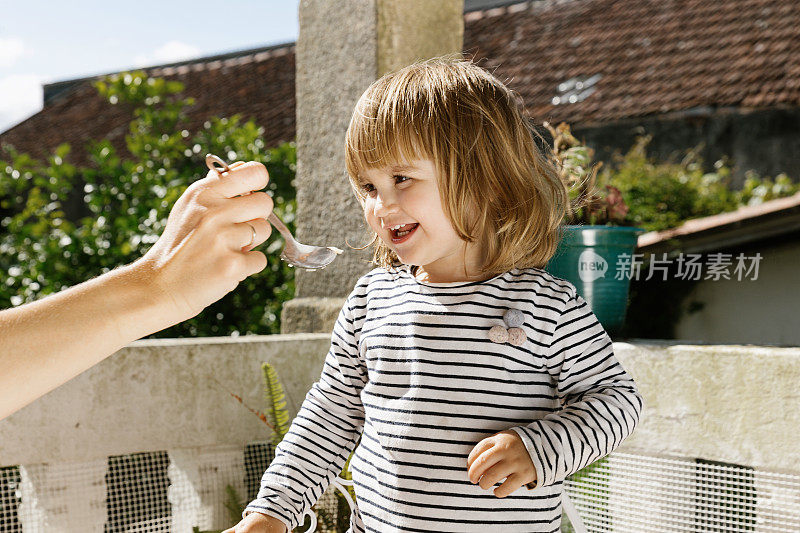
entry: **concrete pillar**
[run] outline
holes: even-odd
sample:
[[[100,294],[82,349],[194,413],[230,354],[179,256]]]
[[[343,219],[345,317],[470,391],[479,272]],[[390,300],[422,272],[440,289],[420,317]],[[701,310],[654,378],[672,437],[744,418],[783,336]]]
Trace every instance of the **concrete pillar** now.
[[[324,0],[301,0],[299,11],[299,36],[296,50],[297,152],[297,198],[298,202],[297,235],[300,242],[341,247],[346,252],[324,270],[313,272],[297,271],[296,297],[284,306],[282,317],[282,332],[329,332],[345,298],[358,278],[370,269],[371,249],[360,252],[349,249],[344,240],[355,246],[365,245],[371,238],[346,176],[343,145],[345,132],[357,100],[370,83],[385,73],[420,59],[461,52],[463,37],[463,0],[350,0],[345,9],[341,3]]]
[[[105,478],[107,470],[107,459],[78,463],[20,465],[20,495],[21,501],[17,516],[24,532],[33,532],[46,531],[54,533],[103,533],[107,517],[106,498],[107,494]]]
[[[202,530],[214,530],[225,529],[235,524],[225,506],[228,497],[226,491],[227,486],[233,487],[241,499],[246,498],[244,486],[244,459],[242,447],[234,446],[225,446],[214,448],[168,450],[170,461],[168,472],[170,483],[168,490],[168,499],[172,507],[172,533],[191,533],[195,525]]]

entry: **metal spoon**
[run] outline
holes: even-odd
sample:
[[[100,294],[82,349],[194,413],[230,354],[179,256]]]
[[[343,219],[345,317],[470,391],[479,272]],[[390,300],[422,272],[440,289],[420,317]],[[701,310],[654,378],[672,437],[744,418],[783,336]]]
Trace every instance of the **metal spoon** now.
[[[303,267],[312,271],[323,268],[332,262],[343,251],[337,248],[306,245],[298,242],[280,219],[274,213],[270,213],[267,219],[284,237],[285,245],[280,257],[291,266]],[[228,164],[216,155],[208,154],[206,158],[206,163],[209,169],[216,171],[221,174],[230,171]]]

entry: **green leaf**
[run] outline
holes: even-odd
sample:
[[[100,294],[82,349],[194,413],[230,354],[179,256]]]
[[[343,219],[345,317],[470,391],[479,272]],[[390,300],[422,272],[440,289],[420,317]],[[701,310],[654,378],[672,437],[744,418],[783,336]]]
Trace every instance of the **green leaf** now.
[[[295,160],[293,143],[267,149],[261,137],[263,129],[250,119],[207,117],[212,129],[190,126],[185,114],[192,101],[181,84],[147,77],[143,72],[132,72],[111,76],[95,85],[103,97],[124,105],[131,114],[127,139],[128,150],[117,152],[106,139],[95,140],[70,152],[68,145],[60,146],[43,162],[4,144],[0,149],[0,217],[4,231],[0,233],[0,267],[5,271],[17,266],[23,272],[13,279],[36,279],[39,285],[0,284],[0,305],[7,309],[18,296],[28,302],[86,280],[142,256],[165,227],[170,208],[189,185],[206,174],[204,156],[208,151],[226,157],[230,150],[243,159],[263,162],[271,173],[269,192],[279,191],[280,200],[275,200],[275,212],[294,212],[295,192],[293,187]],[[269,268],[243,281],[238,288],[191,319],[161,331],[150,337],[172,337],[279,333],[281,304],[294,295],[294,271],[271,255]],[[78,149],[84,151],[88,165],[74,166],[69,160]],[[260,249],[265,250],[280,239],[275,234]]]
[[[265,362],[262,366],[263,377],[265,385],[265,398],[268,403],[266,414],[270,424],[276,429],[272,436],[272,443],[277,446],[289,430],[290,421],[284,392],[277,373],[272,365]]]

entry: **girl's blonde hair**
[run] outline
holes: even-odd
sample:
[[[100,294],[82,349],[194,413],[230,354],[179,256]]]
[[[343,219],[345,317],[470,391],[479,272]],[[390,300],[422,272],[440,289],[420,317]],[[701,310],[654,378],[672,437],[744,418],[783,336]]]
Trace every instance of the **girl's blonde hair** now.
[[[346,135],[346,164],[351,184],[363,208],[366,196],[359,184],[361,171],[422,159],[432,159],[437,170],[439,190],[444,211],[460,239],[478,244],[485,253],[484,274],[499,274],[512,268],[543,267],[555,252],[559,229],[568,201],[568,194],[553,164],[539,149],[533,138],[534,133],[523,113],[519,97],[491,74],[468,60],[437,58],[409,66],[384,76],[372,84],[358,101]],[[381,239],[374,239],[374,262],[388,269],[401,264],[397,256]]]

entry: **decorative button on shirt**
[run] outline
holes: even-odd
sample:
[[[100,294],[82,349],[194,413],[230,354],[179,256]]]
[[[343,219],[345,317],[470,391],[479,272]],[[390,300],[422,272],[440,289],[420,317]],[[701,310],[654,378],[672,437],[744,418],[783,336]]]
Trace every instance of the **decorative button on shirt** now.
[[[517,309],[508,309],[504,314],[503,318],[506,324],[510,328],[518,328],[523,325],[524,321],[524,316],[523,312]]]
[[[508,340],[512,345],[517,346],[522,346],[526,340],[526,335],[524,331],[520,328],[510,328],[507,330],[508,336]]]
[[[506,343],[509,339],[509,334],[507,330],[503,326],[497,325],[492,327],[489,331],[489,338],[492,342],[497,343]]]

